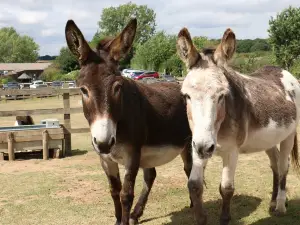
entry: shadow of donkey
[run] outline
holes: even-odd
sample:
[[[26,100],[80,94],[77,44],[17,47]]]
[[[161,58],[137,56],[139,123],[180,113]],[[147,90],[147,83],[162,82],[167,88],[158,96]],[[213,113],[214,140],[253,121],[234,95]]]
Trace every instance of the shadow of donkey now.
[[[232,202],[231,211],[232,215],[232,219],[230,224],[235,225],[241,225],[244,223],[239,220],[250,215],[254,211],[257,209],[262,200],[256,197],[244,195],[237,195],[233,197]],[[170,214],[171,218],[171,222],[163,224],[166,225],[194,225],[195,223],[193,212],[189,207],[186,207],[181,210]],[[221,204],[221,198],[220,200],[204,202],[204,207],[208,216],[208,223],[206,224],[213,225],[219,225],[219,220]],[[274,223],[269,223],[272,224]]]

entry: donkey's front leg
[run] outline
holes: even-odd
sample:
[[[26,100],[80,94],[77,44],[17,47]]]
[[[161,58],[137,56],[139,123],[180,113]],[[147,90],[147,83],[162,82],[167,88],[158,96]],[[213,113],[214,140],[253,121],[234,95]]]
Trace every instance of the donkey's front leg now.
[[[142,191],[138,201],[135,206],[133,211],[131,215],[130,221],[130,225],[133,225],[138,224],[138,220],[142,215],[145,207],[153,184],[156,177],[156,172],[155,168],[145,168],[144,170],[143,168],[144,178],[144,183]]]
[[[105,172],[109,182],[111,195],[113,199],[114,203],[115,211],[116,222],[115,225],[120,225],[121,223],[122,213],[122,209],[120,199],[120,192],[122,187],[120,178],[118,164],[108,159],[105,159],[101,158],[101,165]]]
[[[141,152],[137,151],[136,152],[132,152],[125,167],[125,174],[124,178],[123,187],[121,191],[121,195],[122,215],[122,225],[129,225],[130,213],[133,202],[134,196],[134,190],[135,182],[139,167],[140,161],[140,153]]]
[[[220,220],[220,224],[223,225],[228,225],[230,220],[231,220],[230,205],[231,201],[234,191],[234,179],[235,173],[238,157],[238,151],[236,150],[232,150],[232,151],[227,153],[227,152],[222,154],[223,163],[222,180],[219,189],[220,193],[222,197],[222,210]]]
[[[205,212],[204,211],[203,204],[203,200],[202,196],[203,194],[204,174],[204,169],[206,165],[207,161],[207,159],[201,159],[197,156],[193,154],[193,164],[192,168],[188,182],[188,187],[193,206],[196,222],[197,225],[206,225],[207,223],[207,216]]]

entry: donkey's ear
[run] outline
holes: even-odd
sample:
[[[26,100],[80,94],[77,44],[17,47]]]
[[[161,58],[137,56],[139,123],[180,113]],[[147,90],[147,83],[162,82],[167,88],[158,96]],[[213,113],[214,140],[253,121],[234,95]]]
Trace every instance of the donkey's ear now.
[[[221,41],[214,54],[214,58],[216,62],[226,62],[232,58],[235,52],[236,48],[236,38],[234,32],[230,29],[228,28],[224,33],[223,37]]]
[[[109,46],[109,53],[110,55],[114,60],[118,61],[123,57],[127,55],[131,48],[135,37],[137,26],[137,19],[135,18],[133,19],[130,20],[130,21],[120,34],[114,39],[112,41],[110,45]]]
[[[81,65],[85,63],[87,61],[90,51],[92,51],[85,39],[83,35],[73,20],[68,20],[65,29],[65,33],[67,44],[70,50],[76,57]]]
[[[182,61],[186,64],[187,68],[190,69],[194,66],[199,59],[200,58],[200,54],[198,52],[196,48],[193,44],[189,31],[188,32],[187,28],[183,28],[179,33],[178,35],[176,47],[177,47],[177,52]]]

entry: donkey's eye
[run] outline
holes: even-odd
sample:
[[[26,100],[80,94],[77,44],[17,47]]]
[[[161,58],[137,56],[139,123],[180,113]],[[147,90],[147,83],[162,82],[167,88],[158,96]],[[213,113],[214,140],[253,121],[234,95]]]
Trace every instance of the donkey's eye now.
[[[221,94],[218,99],[218,103],[220,103],[224,98],[224,94]]]
[[[84,96],[88,97],[89,95],[88,94],[88,90],[86,88],[82,87],[81,86],[80,90]]]

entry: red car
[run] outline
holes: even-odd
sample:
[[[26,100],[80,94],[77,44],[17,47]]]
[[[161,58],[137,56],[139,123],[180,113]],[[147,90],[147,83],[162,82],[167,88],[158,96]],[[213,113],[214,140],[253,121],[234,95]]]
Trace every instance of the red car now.
[[[138,80],[148,77],[159,78],[159,73],[157,72],[152,71],[149,71],[145,72],[141,74],[137,75],[133,77],[134,80]]]

